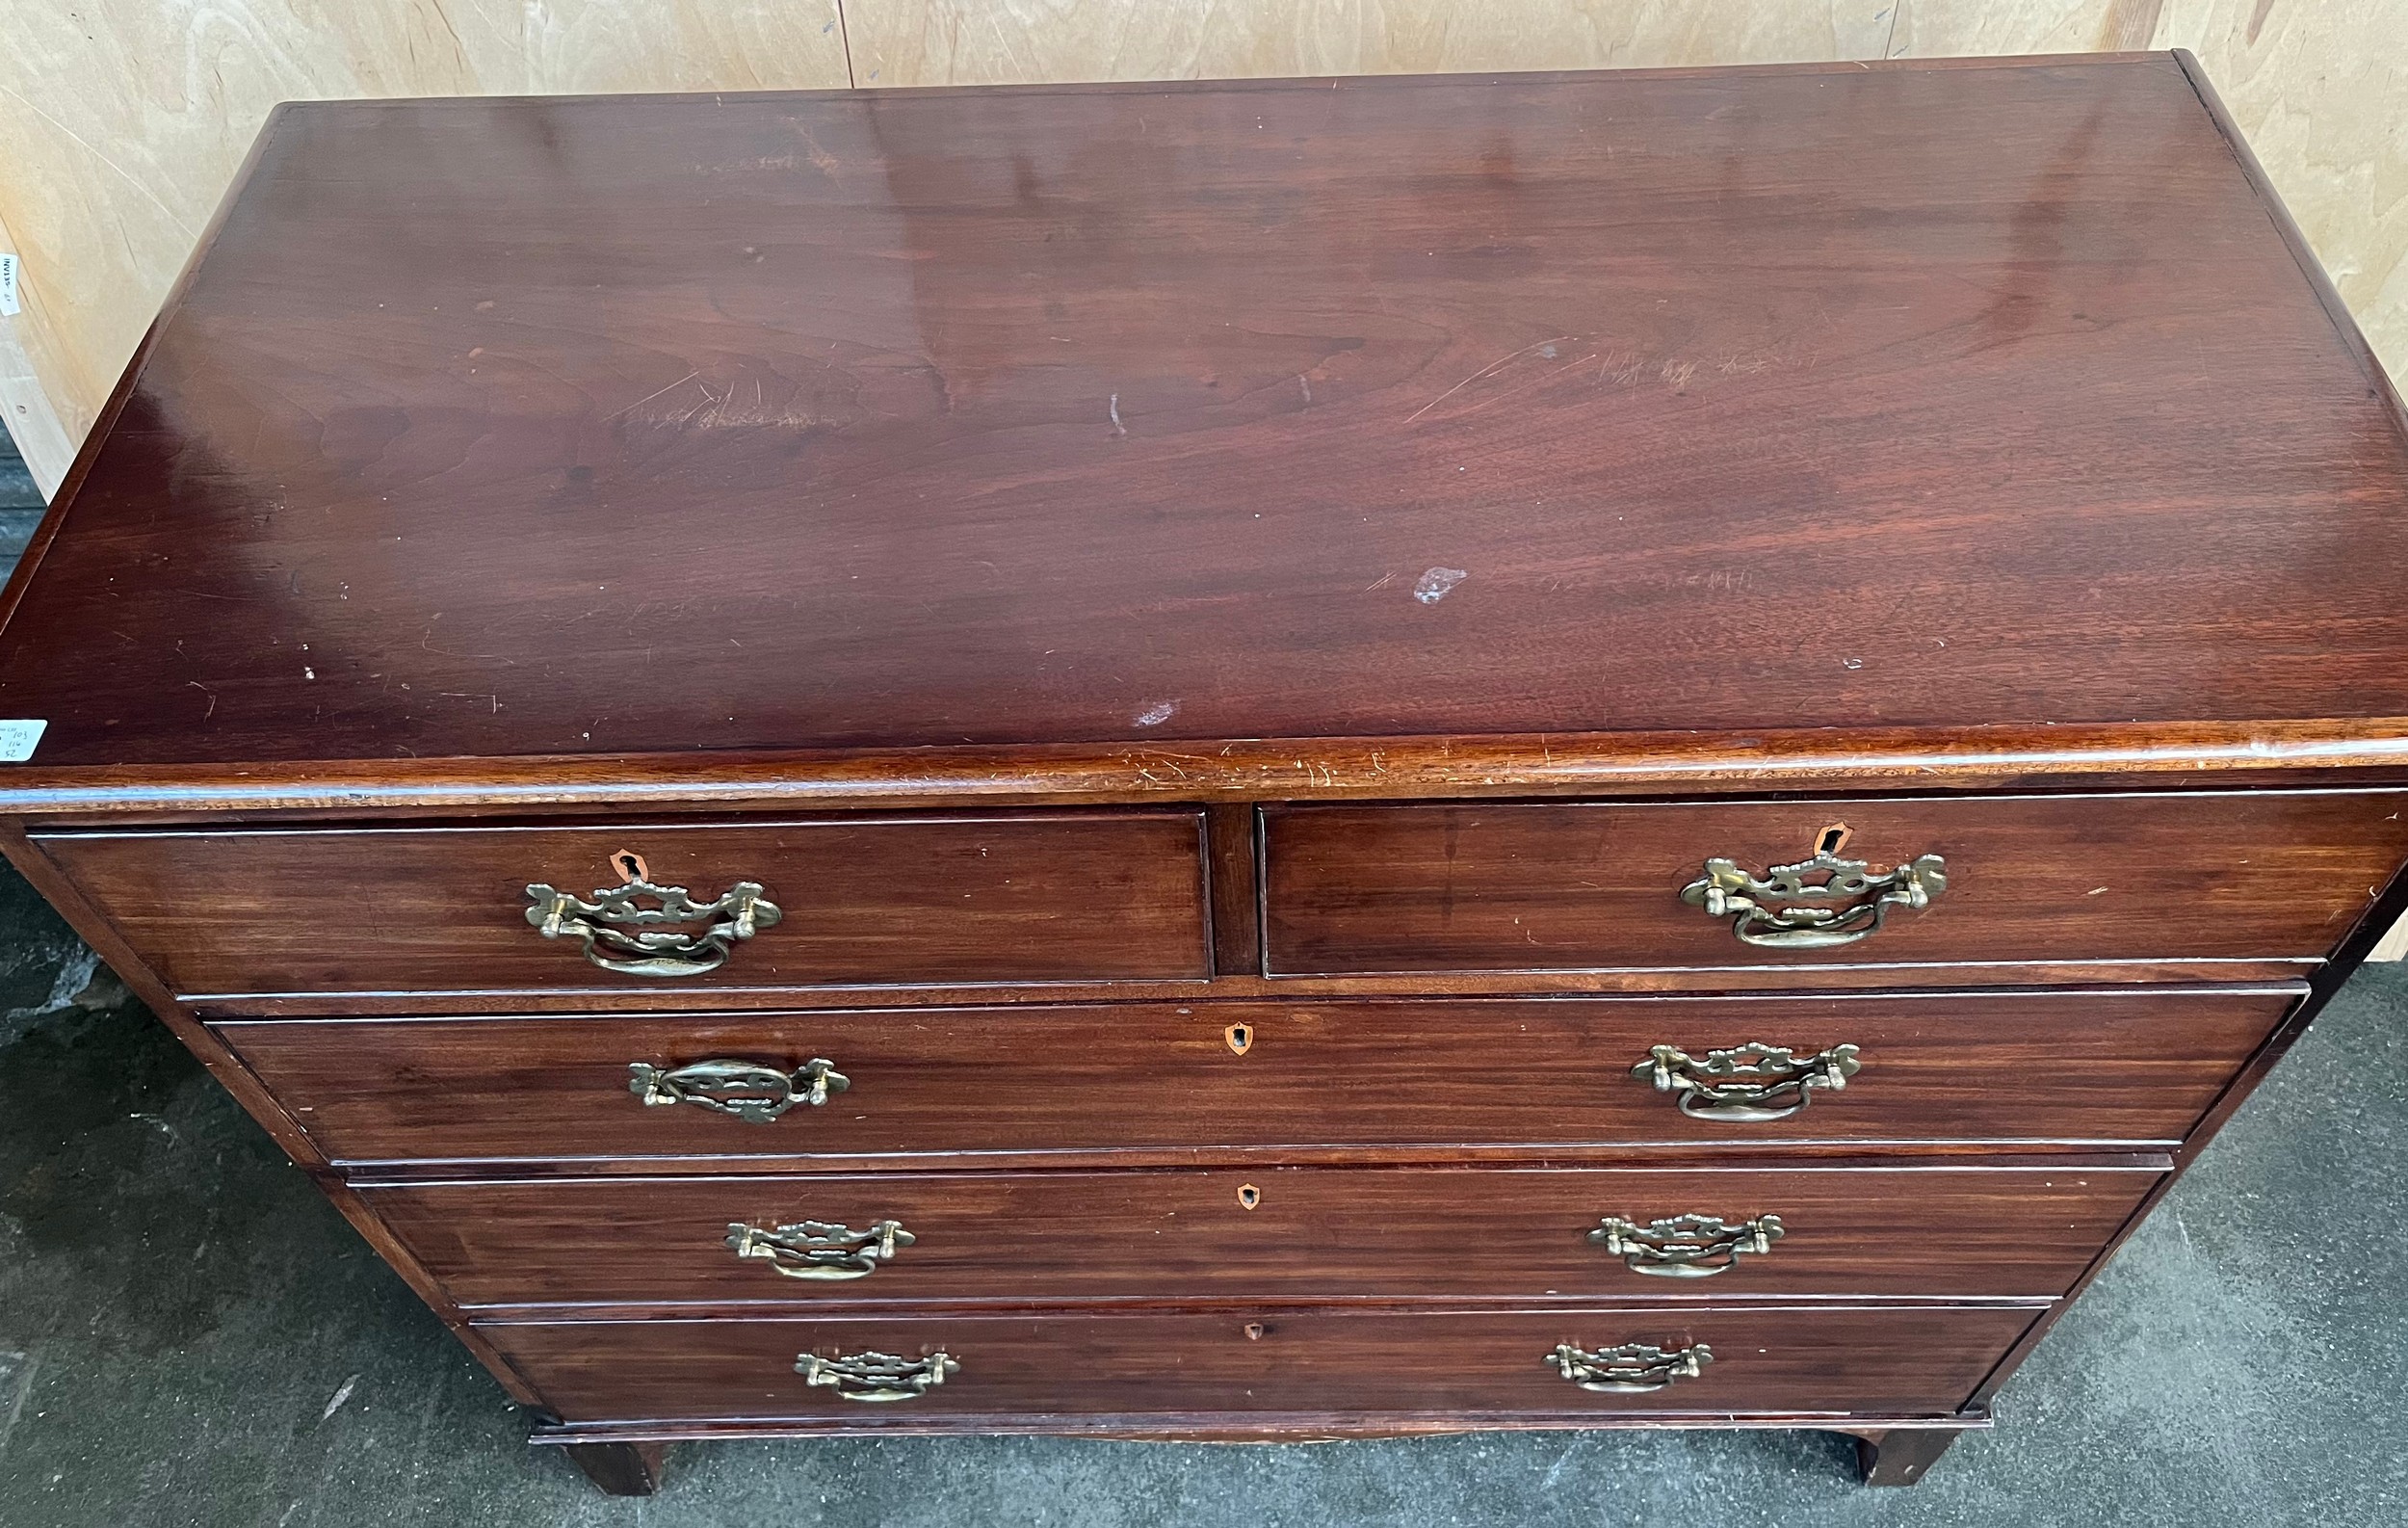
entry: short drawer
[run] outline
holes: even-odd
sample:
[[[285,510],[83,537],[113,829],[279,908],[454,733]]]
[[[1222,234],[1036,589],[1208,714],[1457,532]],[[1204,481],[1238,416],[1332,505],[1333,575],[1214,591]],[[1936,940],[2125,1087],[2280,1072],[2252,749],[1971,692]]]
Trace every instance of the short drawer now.
[[[875,1427],[933,1417],[1139,1416],[1169,1412],[1550,1415],[1628,1412],[1948,1414],[1957,1411],[2039,1312],[2031,1307],[1753,1307],[1567,1308],[1507,1313],[1401,1313],[1239,1307],[1164,1314],[919,1315],[482,1325],[481,1329],[564,1421],[821,1418],[839,1426]],[[1663,1382],[1652,1390],[1601,1394],[1563,1376],[1566,1361],[1579,1373],[1621,1372],[1625,1383]],[[899,1360],[879,1378],[869,1354]],[[797,1370],[818,1357],[820,1383]],[[1667,1377],[1688,1355],[1696,1373]],[[862,1391],[901,1398],[860,1405]]]
[[[761,1156],[897,1160],[927,1154],[1637,1143],[2034,1142],[2161,1146],[2180,1141],[2296,998],[2294,987],[2226,990],[2107,988],[2094,991],[1827,997],[1503,999],[996,1007],[737,1015],[232,1022],[218,1030],[334,1160],[499,1161]],[[707,1088],[717,1063],[742,1065],[753,1117],[697,1103],[643,1104],[630,1087],[667,1098]],[[1705,1080],[1730,1067],[1752,1067],[1759,1082]],[[1740,1087],[1764,1089],[1761,1107],[1744,1107]],[[1790,1061],[1742,1051],[1780,1046]]]
[[[364,1186],[367,1201],[459,1304],[1063,1302],[1089,1299],[1203,1300],[1293,1297],[1448,1298],[1524,1303],[1549,1297],[1721,1299],[1736,1294],[2048,1297],[2063,1294],[2130,1216],[2167,1164],[2132,1166],[1725,1169],[1324,1169],[847,1174],[703,1178],[615,1178]]]
[[[785,988],[1201,977],[1209,973],[1200,813],[1171,811],[611,826],[49,833],[37,840],[179,995],[623,989],[722,986]],[[573,910],[550,936],[527,916],[548,886],[595,906],[628,881],[622,852],[637,856],[650,883],[684,888],[704,907],[748,882],[775,910],[753,913],[748,933],[706,943],[741,915],[735,903],[668,929],[706,942],[668,962],[675,974],[608,968],[586,956]],[[621,966],[644,961],[603,940],[592,951]],[[587,922],[630,934],[664,926],[612,922],[595,913]]]
[[[2408,791],[2345,790],[1670,804],[1490,804],[1270,807],[1264,812],[1266,969],[1275,975],[2168,961],[2316,961],[2329,954],[2408,856]],[[1767,890],[1782,866],[1808,887],[1861,872],[1871,884],[1821,897]],[[1710,862],[1721,860],[1724,886],[1765,909],[1709,911]],[[1827,915],[1820,927],[1803,927],[1800,907]],[[1833,841],[1845,845],[1819,867],[1816,856]],[[1923,875],[1896,874],[1924,860]]]

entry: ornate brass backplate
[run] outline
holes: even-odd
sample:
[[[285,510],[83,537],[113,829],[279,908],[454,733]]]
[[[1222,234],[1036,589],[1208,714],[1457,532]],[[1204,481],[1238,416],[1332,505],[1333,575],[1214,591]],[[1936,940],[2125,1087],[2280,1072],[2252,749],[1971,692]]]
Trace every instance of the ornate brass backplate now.
[[[1761,1215],[1741,1223],[1729,1223],[1713,1215],[1684,1214],[1642,1225],[1617,1217],[1605,1217],[1585,1237],[1589,1243],[1603,1246],[1609,1253],[1621,1256],[1629,1270],[1643,1275],[1673,1278],[1703,1278],[1728,1272],[1741,1253],[1766,1254],[1786,1230],[1778,1215]]]
[[[614,856],[615,866],[629,877],[621,885],[594,891],[589,901],[541,883],[528,884],[526,920],[545,937],[577,936],[589,962],[618,973],[659,977],[692,977],[715,970],[727,961],[733,945],[780,921],[782,913],[758,882],[739,882],[709,903],[697,902],[685,887],[658,884],[647,879],[641,856],[623,852]]]
[[[1735,936],[1750,945],[1782,949],[1824,948],[1855,942],[1878,932],[1892,908],[1924,909],[1947,887],[1944,857],[1928,853],[1886,871],[1872,871],[1867,861],[1840,857],[1836,847],[1845,841],[1845,829],[1827,829],[1817,851],[1809,859],[1771,867],[1760,878],[1722,856],[1705,860],[1703,876],[1683,888],[1681,899],[1715,917],[1732,917]]]
[[[1701,1343],[1668,1351],[1652,1345],[1632,1343],[1591,1352],[1568,1343],[1559,1345],[1541,1361],[1557,1370],[1561,1378],[1585,1390],[1601,1393],[1644,1393],[1662,1389],[1681,1379],[1697,1377],[1714,1357],[1709,1347]]]
[[[726,1243],[739,1258],[765,1260],[780,1276],[808,1280],[846,1280],[868,1277],[882,1260],[891,1260],[899,1248],[913,1245],[917,1238],[898,1222],[886,1219],[859,1231],[838,1224],[804,1221],[767,1228],[735,1222],[727,1227]]]
[[[960,1370],[959,1361],[941,1351],[914,1359],[872,1351],[829,1359],[808,1353],[798,1355],[795,1367],[810,1386],[832,1386],[843,1399],[867,1403],[890,1403],[914,1399]]]
[[[731,1115],[750,1124],[768,1124],[799,1103],[818,1108],[825,1104],[832,1093],[849,1090],[850,1080],[824,1058],[813,1058],[791,1072],[763,1064],[730,1060],[709,1060],[667,1069],[641,1062],[630,1064],[629,1091],[648,1106],[690,1104]]]
[[[1843,1043],[1799,1060],[1790,1048],[1752,1042],[1730,1050],[1712,1050],[1697,1059],[1671,1045],[1652,1046],[1649,1058],[1633,1067],[1632,1075],[1676,1096],[1681,1111],[1693,1117],[1723,1121],[1760,1121],[1783,1119],[1806,1107],[1816,1087],[1839,1090],[1861,1068],[1859,1046]]]

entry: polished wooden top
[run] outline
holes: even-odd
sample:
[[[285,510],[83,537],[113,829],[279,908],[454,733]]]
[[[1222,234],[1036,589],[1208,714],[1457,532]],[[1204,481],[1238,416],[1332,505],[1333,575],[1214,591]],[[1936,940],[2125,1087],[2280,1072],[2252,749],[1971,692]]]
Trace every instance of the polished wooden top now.
[[[2408,487],[2397,405],[2183,66],[2165,55],[2087,62],[767,95],[334,103],[285,108],[66,490],[0,644],[0,716],[49,723],[30,770],[88,766],[1331,737],[2218,723],[2408,715],[2408,611],[2397,571]]]

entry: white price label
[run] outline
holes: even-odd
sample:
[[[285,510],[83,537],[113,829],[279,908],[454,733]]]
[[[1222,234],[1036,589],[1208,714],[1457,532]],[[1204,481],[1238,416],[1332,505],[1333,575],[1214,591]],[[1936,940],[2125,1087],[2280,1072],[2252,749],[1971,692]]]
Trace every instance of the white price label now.
[[[18,284],[19,258],[14,253],[0,253],[0,316],[15,316],[20,310]]]
[[[0,720],[0,762],[20,762],[30,759],[47,724],[45,720]]]

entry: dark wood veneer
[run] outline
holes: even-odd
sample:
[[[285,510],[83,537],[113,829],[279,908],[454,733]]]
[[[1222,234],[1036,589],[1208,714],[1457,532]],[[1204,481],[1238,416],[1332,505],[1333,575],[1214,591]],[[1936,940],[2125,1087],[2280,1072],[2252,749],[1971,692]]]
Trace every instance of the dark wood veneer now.
[[[1510,1426],[1516,1414],[1688,1415],[1824,1409],[1836,1424],[1851,1412],[1950,1414],[2043,1307],[2031,1304],[1845,1307],[1740,1304],[1681,1310],[1592,1304],[1525,1311],[1409,1313],[1239,1305],[1174,1314],[877,1315],[481,1325],[479,1330],[533,1378],[563,1420],[829,1418],[873,1431],[887,1414],[903,1421],[942,1415],[1241,1413],[1252,1411],[1477,1412]],[[1714,1356],[1699,1376],[1650,1395],[1584,1393],[1543,1361],[1564,1341],[1592,1350],[1636,1341],[1670,1350],[1702,1341]],[[868,1350],[913,1357],[943,1350],[961,1363],[960,1373],[910,1402],[856,1407],[794,1373],[798,1354],[851,1355]]]
[[[2296,1000],[2290,988],[2216,992],[2110,988],[2072,993],[1726,999],[1512,999],[831,1012],[776,1015],[229,1023],[216,1028],[336,1162],[756,1155],[910,1161],[961,1153],[1006,1161],[1012,1152],[1108,1151],[1124,1164],[1188,1160],[1200,1149],[1684,1143],[1720,1149],[1800,1142],[2063,1142],[2159,1147],[2179,1141]],[[1697,1053],[1753,1042],[1783,1044],[1806,1055],[1842,1042],[1861,1046],[1864,1070],[1790,1120],[1746,1124],[1693,1119],[1631,1072],[1661,1042]],[[644,1108],[627,1092],[628,1067],[733,1059],[792,1067],[826,1057],[851,1081],[851,1090],[760,1126],[694,1107]],[[1225,1029],[1249,1025],[1249,1049],[1233,1054]]]
[[[1826,800],[1771,803],[1554,804],[1265,807],[1266,968],[1274,974],[1547,969],[1660,964],[1805,966],[1903,962],[2319,957],[2331,950],[2408,854],[2408,791],[2265,792]],[[1851,830],[1845,854],[1883,868],[1931,853],[1947,859],[1947,888],[1924,910],[1895,912],[1877,934],[1855,943],[1811,951],[1753,947],[1676,894],[1715,856],[1755,873],[1809,858],[1828,824]]]
[[[671,1438],[970,1431],[1264,1439],[1571,1426],[1822,1426],[1857,1435],[1874,1484],[1918,1480],[2221,1122],[2408,902],[2408,627],[2390,556],[2408,507],[2408,415],[2192,59],[2140,56],[1595,74],[562,100],[316,103],[278,109],[0,597],[0,715],[49,724],[33,759],[0,766],[0,845],[605,1489],[649,1491]],[[1845,950],[1759,952],[1673,896],[1710,856],[1787,863],[1836,819],[1867,860],[1945,854],[1950,889]],[[619,848],[704,896],[754,878],[788,913],[708,978],[667,985],[604,973],[525,926],[523,885],[612,885]],[[1865,1069],[1792,1120],[1690,1120],[1627,1075],[1647,1045],[1861,1044]],[[1730,1214],[1794,1206],[1793,1236],[1714,1281],[1642,1291],[1573,1233],[1649,1186]],[[863,1284],[755,1297],[712,1257],[720,1216],[877,1216],[902,1208],[929,1234]],[[628,1094],[628,1061],[836,1060],[853,1089],[761,1129]],[[796,1352],[958,1347],[964,1372],[918,1402],[857,1408],[801,1384]],[[1706,1374],[1646,1397],[1584,1395],[1539,1366],[1557,1341],[1713,1341]]]
[[[0,713],[48,718],[43,762],[75,765],[1426,733],[2297,719],[2397,714],[2396,656],[2408,635],[2386,555],[2408,501],[2398,430],[2180,67],[2166,57],[2017,67],[1462,78],[913,94],[308,103],[281,111],[39,558],[0,644]],[[1433,566],[1468,574],[1434,603],[1414,593]]]
[[[1783,728],[1347,738],[1191,740],[1178,743],[795,750],[376,761],[51,768],[36,762],[0,771],[0,808],[59,825],[137,817],[148,822],[487,815],[712,808],[757,812],[830,808],[1014,806],[1210,801],[1452,799],[1641,794],[1709,795],[1797,791],[2171,788],[2408,782],[2408,717],[2233,723]]]
[[[854,1305],[1190,1299],[1475,1299],[1511,1304],[1558,1297],[1686,1301],[1753,1297],[1902,1295],[2047,1298],[2061,1294],[2161,1174],[2161,1158],[2121,1166],[1993,1167],[1804,1166],[1714,1169],[1308,1169],[1031,1173],[1004,1172],[400,1184],[363,1190],[384,1222],[464,1306],[570,1304]],[[1777,1214],[1786,1234],[1706,1278],[1640,1275],[1586,1237],[1608,1214],[1639,1224],[1693,1212],[1736,1222]],[[917,1238],[865,1278],[807,1282],[734,1255],[724,1243],[731,1223],[769,1227],[809,1220],[865,1228],[892,1219]],[[1251,1208],[1237,1190],[1257,1187]]]
[[[786,987],[1200,977],[1210,974],[1200,811],[1087,814],[463,829],[330,829],[39,834],[35,840],[181,995],[432,988],[583,988],[640,992],[733,985]],[[684,885],[705,903],[742,880],[762,883],[782,913],[711,973],[671,982],[607,971],[588,962],[574,938],[545,939],[525,919],[530,883],[588,896],[623,880],[610,856],[622,849],[642,855],[655,883]]]

